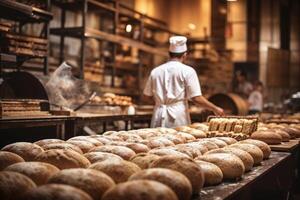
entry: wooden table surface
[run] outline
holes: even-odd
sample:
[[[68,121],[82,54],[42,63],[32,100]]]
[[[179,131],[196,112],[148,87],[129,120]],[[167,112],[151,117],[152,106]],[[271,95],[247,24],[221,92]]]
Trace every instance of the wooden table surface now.
[[[214,186],[204,187],[200,193],[200,196],[194,197],[193,200],[215,200],[236,198],[237,199],[245,199],[243,198],[236,197],[239,195],[239,192],[244,191],[256,182],[258,179],[263,178],[263,176],[272,171],[275,167],[288,160],[289,157],[291,156],[290,153],[276,152],[272,152],[272,153],[269,159],[265,160],[261,163],[261,165],[255,167],[249,172],[245,173],[243,177],[240,181],[232,182],[226,181],[216,186]]]

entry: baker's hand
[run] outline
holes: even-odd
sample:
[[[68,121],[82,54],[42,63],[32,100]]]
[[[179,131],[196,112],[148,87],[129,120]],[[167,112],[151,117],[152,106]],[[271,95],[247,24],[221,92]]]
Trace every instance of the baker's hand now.
[[[220,116],[224,116],[225,114],[223,109],[219,107],[216,106],[216,107],[213,112],[215,113],[213,114]]]

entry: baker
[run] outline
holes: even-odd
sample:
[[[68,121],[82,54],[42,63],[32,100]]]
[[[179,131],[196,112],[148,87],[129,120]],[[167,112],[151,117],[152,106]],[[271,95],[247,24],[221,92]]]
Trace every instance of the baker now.
[[[223,115],[224,113],[223,109],[215,105],[202,96],[200,85],[196,71],[191,67],[182,63],[187,58],[187,38],[183,36],[174,36],[169,39],[170,44],[169,51],[170,60],[167,62],[153,69],[146,83],[143,94],[148,98],[153,98],[155,102],[155,106],[152,118],[151,127],[176,127],[190,124],[190,118],[188,110],[188,100],[192,101],[197,105],[209,110],[213,111],[215,115]]]

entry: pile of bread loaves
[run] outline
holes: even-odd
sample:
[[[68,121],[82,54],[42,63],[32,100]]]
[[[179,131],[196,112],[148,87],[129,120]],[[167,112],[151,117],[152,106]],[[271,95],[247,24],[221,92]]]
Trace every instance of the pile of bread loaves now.
[[[94,97],[92,101],[92,103],[103,104],[113,106],[129,106],[133,104],[132,102],[132,98],[128,96],[122,96],[111,93],[105,93],[102,97],[98,96]]]
[[[251,134],[251,138],[263,141],[267,143],[268,144],[279,144],[282,142],[287,142],[291,139],[298,138],[300,138],[300,124],[294,124],[278,123],[280,124],[272,123],[267,124],[261,123],[259,123],[258,126],[257,131]]]
[[[117,132],[113,131],[107,132],[102,135],[88,136],[78,136],[65,141],[57,139],[43,139],[34,143],[22,142],[13,143],[3,147],[0,153],[0,199],[20,199],[29,200],[45,199],[50,200],[54,199],[71,200],[118,200],[122,199],[131,200],[151,200],[155,199],[174,200],[189,200],[193,194],[199,194],[201,188],[207,185],[216,185],[227,179],[238,180],[248,171],[270,156],[271,151],[268,145],[261,141],[250,139],[244,140],[239,142],[231,137],[205,138],[205,131],[209,130],[206,124],[193,124],[199,129],[186,129],[186,133],[166,128],[144,129]]]

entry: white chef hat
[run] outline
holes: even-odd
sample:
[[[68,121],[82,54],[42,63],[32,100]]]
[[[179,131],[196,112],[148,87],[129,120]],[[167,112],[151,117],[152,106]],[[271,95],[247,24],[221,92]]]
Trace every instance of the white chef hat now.
[[[169,48],[169,52],[176,53],[182,53],[187,51],[187,47],[186,42],[187,42],[187,38],[183,36],[173,36],[169,38],[169,42],[170,44]]]

